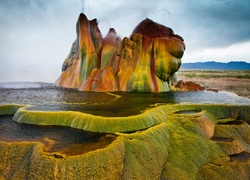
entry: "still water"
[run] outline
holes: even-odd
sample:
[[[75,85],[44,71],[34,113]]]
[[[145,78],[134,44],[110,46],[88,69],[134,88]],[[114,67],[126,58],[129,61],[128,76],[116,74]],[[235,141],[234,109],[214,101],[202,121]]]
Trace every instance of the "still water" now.
[[[12,116],[8,115],[0,115],[0,141],[21,143],[24,142],[37,142],[43,144],[43,151],[48,153],[59,152],[60,154],[69,156],[83,154],[87,153],[87,152],[106,147],[114,140],[115,140],[115,136],[104,134],[106,133],[95,133],[81,130],[68,127],[56,126],[43,126],[24,124],[20,124],[12,120]],[[57,155],[57,159],[61,157]]]
[[[27,108],[29,110],[54,111],[78,111],[96,115],[107,116],[116,116],[114,117],[135,115],[140,113],[146,109],[159,104],[191,103],[196,104],[239,104],[250,105],[250,99],[240,97],[235,94],[223,91],[215,92],[210,91],[176,92],[151,93],[121,92],[112,92],[108,93],[98,92],[84,92],[73,89],[68,89],[55,87],[51,84],[45,83],[0,83],[0,104],[10,104],[14,103],[16,104],[33,105]]]

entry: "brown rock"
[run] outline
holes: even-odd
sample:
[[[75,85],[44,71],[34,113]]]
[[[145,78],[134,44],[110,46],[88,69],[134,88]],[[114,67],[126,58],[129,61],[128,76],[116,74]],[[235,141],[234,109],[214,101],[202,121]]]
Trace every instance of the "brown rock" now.
[[[176,86],[179,90],[184,91],[201,91],[205,90],[205,88],[198,84],[191,81],[189,81],[185,82],[181,80],[179,81],[178,82]]]

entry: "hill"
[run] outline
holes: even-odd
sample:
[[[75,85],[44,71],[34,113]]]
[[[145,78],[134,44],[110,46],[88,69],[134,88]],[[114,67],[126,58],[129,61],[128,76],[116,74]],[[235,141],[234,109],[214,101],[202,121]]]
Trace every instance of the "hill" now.
[[[233,61],[226,63],[211,61],[207,62],[203,62],[189,63],[182,63],[181,68],[182,69],[212,69],[229,70],[250,70],[250,63],[249,63],[242,61]]]

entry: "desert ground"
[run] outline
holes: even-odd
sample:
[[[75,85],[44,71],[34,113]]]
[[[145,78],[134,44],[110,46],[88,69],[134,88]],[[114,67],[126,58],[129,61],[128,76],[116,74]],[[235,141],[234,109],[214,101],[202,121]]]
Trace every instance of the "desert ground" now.
[[[191,81],[199,84],[207,89],[211,89],[209,88],[215,89],[232,92],[237,94],[237,95],[245,97],[250,99],[250,71],[232,70],[181,70],[177,72],[177,76],[178,80],[189,81]]]

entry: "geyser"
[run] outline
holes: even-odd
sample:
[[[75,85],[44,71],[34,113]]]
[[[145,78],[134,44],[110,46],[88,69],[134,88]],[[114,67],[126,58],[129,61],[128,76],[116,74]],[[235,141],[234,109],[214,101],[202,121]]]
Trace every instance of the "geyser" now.
[[[169,91],[169,82],[173,79],[175,72],[179,70],[181,63],[181,59],[185,50],[185,46],[183,38],[175,34],[172,29],[159,24],[149,19],[146,19],[139,23],[129,38],[125,37],[123,41],[112,27],[104,39],[101,33],[96,19],[89,21],[85,15],[81,13],[78,19],[76,27],[77,33],[77,38],[73,44],[70,53],[63,63],[61,76],[56,82],[56,86],[79,89],[83,91],[127,91],[150,92],[158,92]]]

